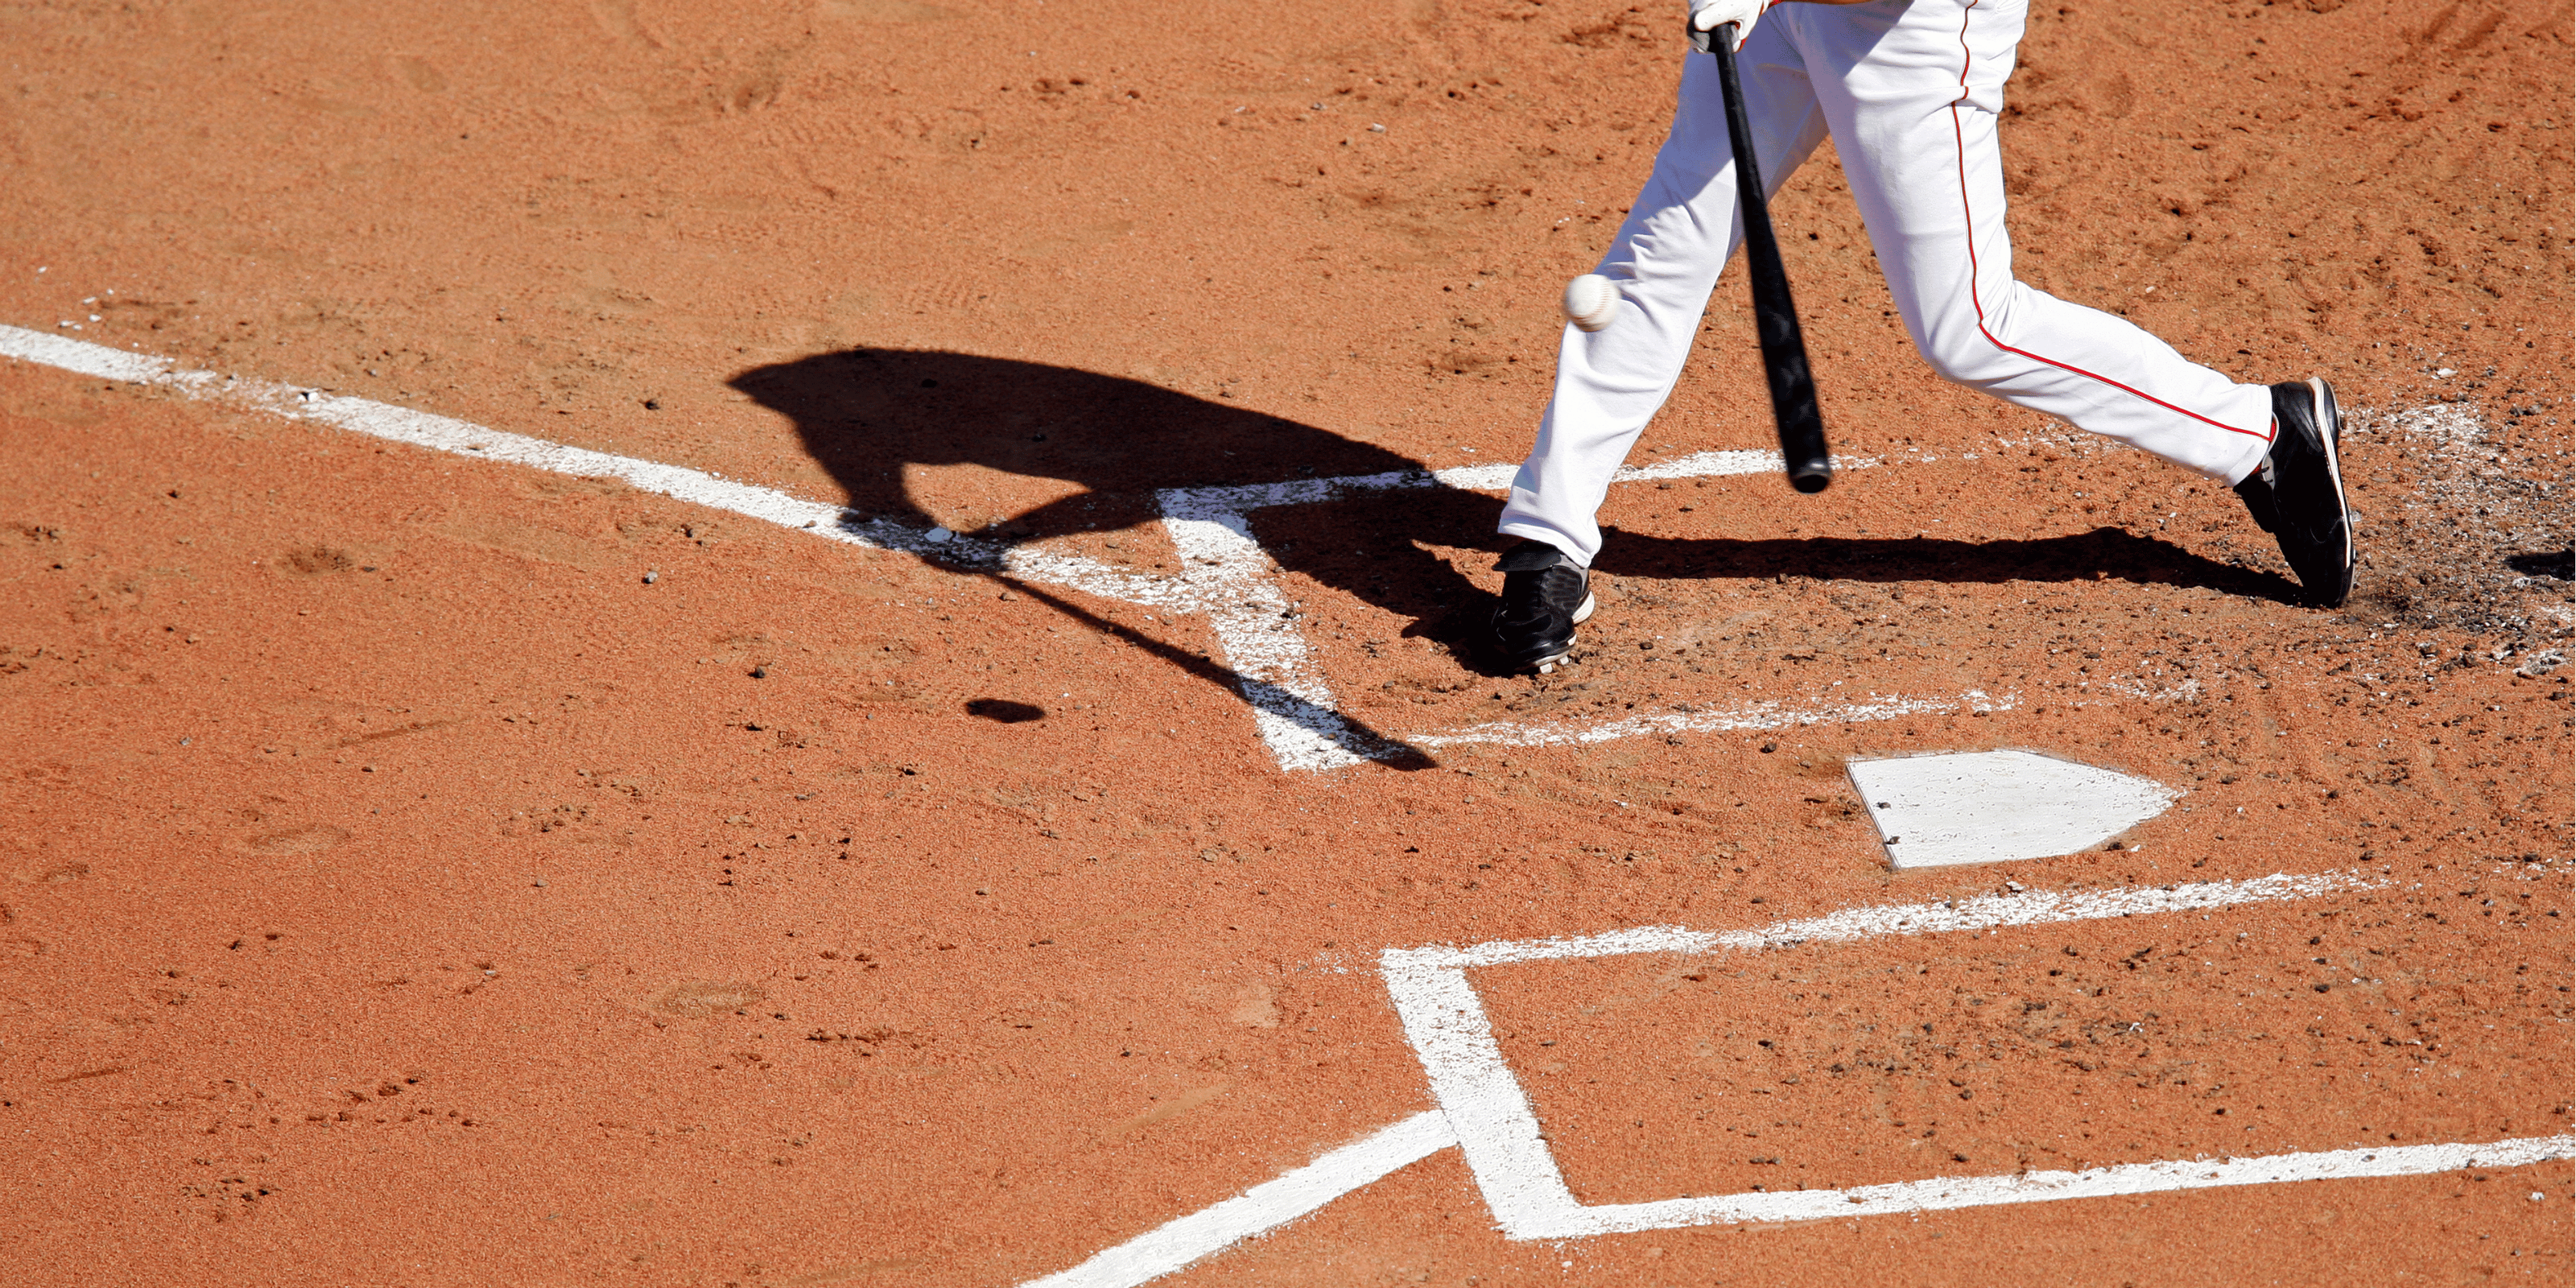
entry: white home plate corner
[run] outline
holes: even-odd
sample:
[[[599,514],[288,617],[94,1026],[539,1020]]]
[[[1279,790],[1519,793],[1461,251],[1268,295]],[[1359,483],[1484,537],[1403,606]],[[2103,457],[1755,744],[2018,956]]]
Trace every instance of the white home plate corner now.
[[[1762,1191],[1590,1206],[1574,1198],[1550,1150],[1535,1111],[1501,1050],[1468,972],[1498,965],[1648,953],[1694,956],[1891,936],[1983,931],[2007,927],[2170,915],[2363,891],[2388,884],[2370,874],[2329,873],[2072,893],[2029,892],[1914,905],[1865,907],[1733,933],[1654,926],[1583,937],[1385,950],[1380,967],[1404,1030],[1424,1069],[1437,1108],[1420,1112],[1226,1201],[1157,1228],[1022,1288],[1131,1288],[1302,1218],[1348,1192],[1454,1144],[1460,1148],[1499,1230],[1514,1241],[1592,1237],[1696,1225],[1815,1220],[2264,1184],[2422,1175],[2469,1167],[2506,1168],[2576,1157],[2576,1135],[2278,1154],[2255,1157],[2148,1161],[2076,1171],[1931,1178],[1838,1190]]]
[[[1892,865],[1899,869],[2045,858],[2090,849],[2165,811],[2180,794],[2152,780],[2028,751],[1999,751],[1930,754],[1848,762],[1847,771],[1879,833]]]

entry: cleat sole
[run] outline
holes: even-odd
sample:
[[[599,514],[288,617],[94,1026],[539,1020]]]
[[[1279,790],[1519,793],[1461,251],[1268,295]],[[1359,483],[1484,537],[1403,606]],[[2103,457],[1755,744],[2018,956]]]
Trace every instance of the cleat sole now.
[[[2347,572],[2356,564],[2356,544],[2352,529],[2352,517],[2340,470],[2339,450],[2340,414],[2332,388],[2320,378],[2311,377],[2309,381],[2316,401],[2321,438],[2324,444],[2327,470],[2335,491],[2337,507],[2341,515],[2344,540],[2342,563]]]
[[[2309,378],[2312,414],[2324,452],[2325,471],[2333,492],[2341,538],[2340,558],[2332,581],[2308,588],[2310,598],[2320,607],[2340,607],[2348,598],[2357,560],[2357,545],[2352,514],[2341,473],[2339,456],[2340,412],[2332,387],[2320,378]]]
[[[1569,638],[1566,650],[1541,658],[1524,665],[1542,675],[1550,674],[1558,664],[1572,665],[1567,659],[1575,641]],[[1592,616],[1597,606],[1597,597],[1587,591],[1586,598],[1570,617],[1573,625],[1580,625]]]

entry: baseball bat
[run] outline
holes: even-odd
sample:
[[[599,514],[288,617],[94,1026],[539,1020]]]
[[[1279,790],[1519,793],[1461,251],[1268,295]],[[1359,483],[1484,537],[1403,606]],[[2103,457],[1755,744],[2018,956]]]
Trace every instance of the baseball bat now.
[[[1692,41],[1714,54],[1719,71],[1739,193],[1748,272],[1759,341],[1789,482],[1800,493],[1815,493],[1827,488],[1833,473],[1813,378],[1783,262],[1769,215],[1735,57],[1735,23],[1726,23],[1709,32],[1691,31]]]

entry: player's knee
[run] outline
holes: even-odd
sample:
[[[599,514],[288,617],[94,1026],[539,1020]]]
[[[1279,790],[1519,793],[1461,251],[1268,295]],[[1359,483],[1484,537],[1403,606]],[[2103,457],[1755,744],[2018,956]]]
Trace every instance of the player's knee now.
[[[1977,385],[2006,375],[2014,361],[2004,332],[2009,330],[2009,311],[1998,307],[1981,311],[1965,296],[1943,308],[1928,310],[1914,337],[1919,355],[1945,380],[1965,385]]]
[[[1917,338],[1916,348],[1921,357],[1941,378],[1954,383],[1973,385],[1991,377],[1995,360],[2002,352],[1971,320],[1968,326],[1943,328]]]

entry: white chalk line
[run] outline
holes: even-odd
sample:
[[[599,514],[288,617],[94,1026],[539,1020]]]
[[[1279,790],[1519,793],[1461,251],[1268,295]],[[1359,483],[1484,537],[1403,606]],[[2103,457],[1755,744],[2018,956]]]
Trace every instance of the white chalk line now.
[[[1538,1238],[1654,1227],[1635,1223],[1684,1224],[1727,1220],[1740,1196],[1701,1197],[1656,1204],[1590,1208],[1575,1200],[1548,1148],[1536,1112],[1504,1056],[1467,971],[1504,964],[1647,953],[1700,955],[1727,950],[1754,951],[1804,942],[1832,942],[2185,912],[2324,895],[2382,885],[2385,879],[2354,873],[2325,873],[2078,893],[2026,892],[1922,904],[1860,908],[1746,931],[1720,932],[1673,926],[1638,928],[1585,937],[1387,950],[1380,961],[1390,995],[1442,1110],[1447,1115],[1500,1227],[1512,1238]]]
[[[1436,1110],[1420,1112],[1239,1195],[1157,1228],[1068,1269],[1026,1283],[1023,1288],[1127,1288],[1173,1272],[1246,1239],[1270,1232],[1313,1212],[1338,1197],[1456,1143],[1444,1116]]]
[[[1525,962],[1649,953],[1705,954],[1724,950],[1753,951],[1811,943],[1836,943],[1899,935],[1916,935],[2204,911],[2247,904],[2314,898],[2378,888],[2389,883],[2377,875],[2349,871],[2300,874],[2278,873],[2258,878],[2073,892],[2029,891],[1914,904],[1866,906],[1739,931],[1707,931],[1675,926],[1640,927],[1591,936],[1492,942],[1459,948],[1437,945],[1384,951],[1381,966],[1391,972],[1470,969]]]
[[[1400,750],[1360,731],[1341,715],[1329,686],[1312,661],[1293,609],[1280,589],[1275,564],[1252,535],[1243,511],[1209,504],[1200,492],[1248,489],[1173,489],[1158,493],[1163,525],[1176,550],[1187,585],[1206,608],[1224,665],[1241,677],[1239,688],[1254,710],[1258,735],[1284,770],[1325,770],[1398,755]]]
[[[2024,700],[2019,692],[1996,695],[1970,688],[1951,698],[1920,698],[1873,694],[1841,703],[1823,702],[1801,708],[1780,700],[1765,700],[1717,710],[1694,704],[1676,704],[1672,712],[1637,715],[1597,724],[1569,721],[1490,722],[1445,731],[1391,735],[1405,744],[1422,747],[1474,744],[1517,746],[1582,745],[1659,734],[1758,731],[1836,723],[1862,723],[1914,716],[1959,713],[1995,713],[2016,710]],[[2154,689],[2142,683],[2117,679],[2105,681],[2102,688],[2134,700],[2150,702],[2194,702],[2203,694],[2198,681]],[[2102,704],[2102,694],[2057,699],[2073,709]]]
[[[435,451],[583,477],[612,478],[651,492],[853,545],[904,552],[969,567],[988,568],[1110,599],[1178,611],[1193,609],[1186,587],[1170,579],[1129,573],[1088,558],[1040,552],[934,529],[919,529],[689,468],[591,450],[492,429],[445,416],[297,386],[182,369],[172,361],[0,324],[0,355],[112,381],[175,390],[195,399],[233,404]]]
[[[2287,1153],[2246,1158],[2163,1160],[2082,1170],[1932,1179],[1840,1189],[1741,1193],[1626,1204],[1582,1205],[1566,1187],[1523,1089],[1502,1055],[1466,971],[1505,964],[1646,953],[1693,955],[2033,925],[2178,914],[2379,889],[2394,883],[2376,874],[2343,871],[2082,892],[2029,892],[1926,903],[1861,907],[1739,931],[1648,926],[1590,936],[1385,950],[1380,957],[1390,994],[1441,1107],[1414,1115],[1231,1199],[1184,1217],[1023,1288],[1131,1288],[1298,1220],[1331,1200],[1454,1144],[1461,1147],[1501,1231],[1514,1240],[1585,1237],[1707,1224],[1812,1220],[2318,1180],[2403,1177],[2471,1168],[2505,1168],[2576,1158],[2576,1135]]]
[[[1420,746],[1495,744],[1516,746],[1581,745],[1643,735],[1768,730],[1828,723],[1855,723],[1952,712],[1989,713],[2015,709],[2017,694],[1997,698],[1980,690],[1968,690],[1954,698],[1875,697],[1839,704],[1822,704],[1801,708],[1772,700],[1721,710],[1696,710],[1633,716],[1603,724],[1571,722],[1497,722],[1470,726],[1444,733],[1406,734],[1403,741]]]
[[[1575,1237],[1654,1230],[1694,1225],[1812,1220],[2293,1182],[2414,1176],[2470,1168],[2507,1168],[2576,1157],[2576,1134],[2550,1137],[2296,1153],[2216,1160],[2161,1161],[2090,1169],[1905,1182],[1823,1191],[1758,1192],[1584,1208],[1580,1217],[1551,1232],[1519,1234],[1515,1238]]]
[[[1520,467],[1513,464],[1490,463],[1431,470],[1407,470],[1266,484],[1209,486],[1163,490],[1168,513],[1173,508],[1196,515],[1238,514],[1269,507],[1328,503],[1374,492],[1436,487],[1468,491],[1503,491],[1509,488]],[[1613,483],[1771,473],[1785,468],[1780,453],[1761,450],[1711,450],[1644,465],[1619,467]],[[1882,463],[1877,458],[1836,457],[1836,468],[1846,470],[1872,468]]]
[[[1164,524],[1181,558],[1184,576],[1203,598],[1227,665],[1240,675],[1262,739],[1284,770],[1326,770],[1405,754],[1408,748],[1475,742],[1515,741],[1517,725],[1486,726],[1446,735],[1376,736],[1360,729],[1342,713],[1279,583],[1280,569],[1253,535],[1246,515],[1259,508],[1330,502],[1368,493],[1434,487],[1493,492],[1509,488],[1518,465],[1484,464],[1433,471],[1405,471],[1258,485],[1166,489],[1157,494]],[[1702,452],[1642,466],[1622,466],[1613,482],[1766,473],[1784,468],[1778,452],[1731,450]],[[1569,732],[1557,726],[1534,727],[1526,742],[1598,741],[1698,727],[1688,720],[1668,730],[1651,717]],[[1847,458],[1835,462],[1847,470],[1876,466],[1875,459]],[[1893,718],[1873,713],[1818,717],[1853,720]]]
[[[1842,1189],[1765,1192],[1588,1209],[1598,1227],[1558,1234],[1507,1234],[1514,1239],[1597,1236],[1705,1224],[1763,1223],[1905,1214],[1976,1207],[2310,1181],[2394,1178],[2472,1169],[2503,1169],[2576,1158],[2576,1134],[2489,1142],[2360,1148],[2214,1160],[2165,1161],[2090,1169],[1902,1182]],[[1238,1196],[1158,1228],[1063,1271],[1027,1282],[1021,1288],[1131,1288],[1182,1269],[1243,1241],[1275,1232],[1360,1187],[1458,1143],[1443,1113],[1423,1111]]]

